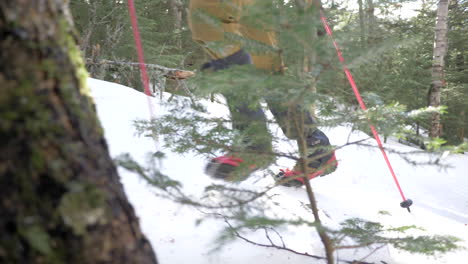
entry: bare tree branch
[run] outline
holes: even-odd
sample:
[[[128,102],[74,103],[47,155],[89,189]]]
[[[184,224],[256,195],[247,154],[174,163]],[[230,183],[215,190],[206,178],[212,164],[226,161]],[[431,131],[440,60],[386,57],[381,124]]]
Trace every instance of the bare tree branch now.
[[[181,69],[174,68],[170,68],[156,64],[145,64],[146,67],[153,70],[160,71],[164,77],[172,79],[181,80],[189,78],[195,75],[195,72]],[[123,65],[128,66],[139,67],[140,63],[136,62],[117,61],[107,60],[103,60],[95,61],[89,58],[86,58],[86,64],[91,65]]]
[[[225,222],[236,237],[248,243],[252,244],[256,246],[268,248],[273,248],[290,252],[295,254],[321,260],[326,260],[326,257],[319,256],[310,254],[306,252],[300,252],[290,248],[286,247],[286,246],[281,236],[282,244],[281,246],[274,243],[268,235],[265,227],[265,233],[267,238],[270,242],[270,244],[266,244],[257,242],[243,236],[234,228],[227,217],[221,214],[211,213],[204,213],[207,214],[211,214],[224,219],[224,223]],[[351,264],[376,264],[372,262],[366,262],[354,260],[352,261],[338,259],[338,262],[346,263]]]

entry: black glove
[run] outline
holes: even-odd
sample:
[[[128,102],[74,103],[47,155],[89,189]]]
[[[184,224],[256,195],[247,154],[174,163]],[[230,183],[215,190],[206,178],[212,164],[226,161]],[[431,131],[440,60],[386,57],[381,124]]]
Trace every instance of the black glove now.
[[[202,65],[201,68],[202,71],[207,70],[211,70],[216,71],[226,69],[230,67],[232,65],[239,65],[252,64],[252,60],[250,54],[241,49],[235,53],[224,58],[219,59],[215,60],[212,60]]]

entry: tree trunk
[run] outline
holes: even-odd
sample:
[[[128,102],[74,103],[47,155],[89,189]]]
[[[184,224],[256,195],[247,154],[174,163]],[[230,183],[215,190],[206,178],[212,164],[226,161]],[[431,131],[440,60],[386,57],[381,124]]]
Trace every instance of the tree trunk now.
[[[309,180],[308,177],[303,177],[304,183],[306,187],[306,191],[307,195],[314,218],[315,227],[318,234],[324,247],[325,251],[327,264],[334,264],[335,262],[333,255],[335,250],[333,242],[323,225],[320,219],[318,206],[317,205],[317,201]],[[304,121],[305,119],[302,112],[295,111],[293,117],[296,128],[297,129],[299,138],[298,143],[299,152],[301,159],[301,168],[303,173],[307,171],[307,162],[306,162],[308,153],[307,140],[304,136]]]
[[[317,93],[316,82],[316,78],[311,74],[318,63],[317,53],[311,50],[312,45],[303,48],[302,65],[298,69],[298,75],[306,84],[305,91],[309,92],[314,94]],[[296,0],[295,2],[297,9],[299,13],[304,13],[304,11],[311,7],[312,13],[307,13],[303,16],[304,24],[310,23],[311,20],[316,20],[320,19],[319,12],[322,7],[321,0]],[[305,43],[314,43],[318,41],[318,29],[312,26],[310,31],[307,35],[303,35]],[[312,116],[316,117],[316,109],[315,104],[311,104],[308,108]]]
[[[375,43],[376,35],[376,31],[375,29],[377,25],[375,24],[377,23],[375,15],[375,7],[373,1],[374,0],[366,0],[367,4],[367,12],[368,30],[368,34],[367,39],[369,44],[371,44],[371,45]]]
[[[327,232],[321,222],[319,215],[319,211],[314,193],[307,177],[304,178],[307,193],[314,219],[315,227],[323,245],[325,251],[327,264],[334,264],[335,262],[333,257],[334,249],[333,243]],[[312,93],[316,93],[316,77],[310,77],[310,73],[314,71],[314,68],[318,63],[317,53],[309,48],[304,47],[304,54],[301,68],[299,74],[299,76],[307,82],[307,88],[306,90]],[[307,140],[304,135],[305,125],[303,111],[293,111],[293,118],[298,137],[297,142],[300,156],[302,161],[301,166],[302,172],[307,172],[307,164],[306,160],[308,155]],[[319,19],[320,15],[319,11],[322,7],[321,0],[296,0],[295,2],[299,12],[309,7],[309,5],[313,5],[315,8],[313,9],[314,13],[306,15],[312,16],[312,19]],[[317,28],[311,28],[311,34],[305,37],[306,43],[313,43],[314,41],[318,41],[318,35]],[[311,106],[309,109],[312,115],[315,115],[315,107]]]
[[[176,47],[180,49],[182,46],[181,29],[182,31],[182,15],[183,5],[181,1],[179,0],[169,0],[170,11],[173,18],[173,22],[174,24],[173,29],[173,33],[176,34]]]
[[[464,123],[466,116],[465,117],[465,112],[463,109],[460,114],[460,120],[462,120],[462,124],[459,126],[458,131],[458,139],[460,142],[464,142],[465,134],[465,126],[464,128],[465,121]]]
[[[112,162],[86,84],[87,75],[73,34],[74,30],[66,1],[9,0],[0,2],[0,94],[0,194],[0,263],[158,263],[149,243],[141,232],[133,209],[126,198],[115,167]]]
[[[88,53],[88,49],[90,49],[91,36],[93,35],[93,31],[94,31],[97,24],[97,17],[98,19],[97,12],[97,2],[93,2],[88,5],[89,14],[89,20],[87,25],[85,28],[84,32],[82,32],[82,34],[79,45],[81,52],[85,57],[89,56]]]
[[[366,46],[365,33],[364,13],[364,12],[362,0],[358,0],[359,10],[359,18],[360,30],[360,34],[361,48],[363,48]]]
[[[433,56],[432,75],[432,81],[428,96],[429,101],[427,105],[434,107],[439,107],[441,103],[440,96],[441,89],[444,84],[444,62],[448,44],[447,36],[448,24],[447,26],[449,0],[440,0],[438,4],[437,13],[437,19],[435,29],[435,35]],[[433,138],[441,136],[441,130],[440,113],[434,113],[431,117],[431,123],[429,132],[429,136]]]

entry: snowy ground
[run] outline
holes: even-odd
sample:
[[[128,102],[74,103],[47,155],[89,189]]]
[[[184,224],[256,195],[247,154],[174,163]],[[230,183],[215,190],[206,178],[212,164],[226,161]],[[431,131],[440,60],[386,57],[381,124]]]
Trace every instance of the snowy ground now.
[[[443,159],[444,163],[450,164],[451,168],[443,170],[427,166],[412,167],[397,155],[389,154],[404,193],[414,201],[411,214],[399,206],[401,198],[378,149],[350,146],[336,152],[340,163],[338,170],[332,174],[312,181],[322,215],[322,220],[326,226],[335,227],[346,218],[359,217],[371,221],[378,221],[391,226],[416,225],[426,229],[426,234],[445,234],[454,235],[465,240],[462,245],[468,248],[468,155],[451,155]],[[155,249],[161,264],[187,263],[196,264],[220,263],[227,264],[250,263],[262,264],[299,263],[323,263],[317,260],[283,251],[258,247],[239,240],[229,244],[219,251],[209,253],[214,239],[226,225],[222,220],[208,220],[197,226],[194,221],[203,217],[201,212],[155,196],[153,189],[137,176],[123,169],[119,170],[125,190],[139,217],[142,228]],[[127,87],[93,79],[88,79],[113,158],[122,153],[129,153],[140,162],[144,162],[147,153],[161,147],[150,139],[136,136],[131,122],[136,119],[146,119],[150,116],[149,103],[155,106],[154,112],[160,114],[164,112],[158,99],[149,99],[143,94]],[[183,183],[184,190],[191,194],[201,194],[203,188],[214,181],[202,172],[206,161],[192,155],[181,156],[164,150],[168,157],[163,164],[163,173]],[[441,256],[429,257],[405,253],[390,247],[385,247],[363,260],[368,262],[393,264],[438,263],[468,263],[468,250],[461,250]],[[279,187],[272,190],[270,194],[277,194],[270,202],[276,206],[273,213],[280,215],[293,214],[312,217],[302,205],[308,202],[304,190]],[[282,229],[281,234],[287,246],[301,252],[324,256],[322,246],[313,229],[302,227]],[[363,138],[364,134],[355,132],[350,135],[350,128],[338,127],[325,131],[334,145],[342,145],[348,141]],[[340,250],[336,257],[347,260],[360,259],[368,255],[372,250]],[[255,175],[240,185],[244,187],[260,188],[272,183],[270,179]],[[411,151],[410,147],[389,140],[386,146],[402,151]],[[218,115],[226,115],[227,111],[223,106],[207,103],[209,108]],[[248,237],[261,242],[265,241],[264,233],[258,232]],[[438,158],[426,154],[415,158],[424,159]],[[280,160],[278,165],[291,166],[289,161]],[[385,210],[390,215],[378,213]],[[278,148],[291,147],[287,145]]]

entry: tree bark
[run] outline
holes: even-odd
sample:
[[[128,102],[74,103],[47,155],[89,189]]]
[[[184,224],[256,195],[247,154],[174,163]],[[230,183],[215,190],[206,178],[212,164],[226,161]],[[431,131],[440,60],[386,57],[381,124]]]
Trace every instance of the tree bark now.
[[[84,56],[88,56],[88,49],[91,49],[90,44],[92,35],[97,24],[97,17],[98,19],[97,12],[97,2],[93,2],[88,5],[89,14],[90,14],[88,23],[81,37],[81,43],[79,43],[79,46],[81,51]]]
[[[365,34],[366,36],[365,30],[364,15],[364,11],[363,4],[362,0],[358,0],[359,12],[359,18],[360,32],[360,36],[361,46],[363,49],[366,45]]]
[[[309,200],[314,219],[315,227],[323,245],[326,256],[326,260],[327,264],[334,264],[335,262],[333,257],[334,249],[333,243],[322,223],[319,216],[319,211],[313,190],[307,177],[304,177],[304,180],[306,188],[306,193]],[[304,135],[305,129],[311,129],[311,127],[305,128],[305,119],[303,111],[299,111],[293,110],[292,117],[297,133],[298,137],[297,141],[301,163],[302,172],[306,175],[308,150],[307,145],[307,140]],[[304,46],[304,54],[301,68],[299,68],[299,75],[307,84],[306,90],[312,93],[316,93],[316,77],[310,77],[310,74],[314,69],[318,63],[319,59],[316,52]],[[295,0],[298,12],[302,12],[312,5],[314,8],[312,9],[313,13],[307,15],[312,17],[312,19],[320,19],[320,14],[319,12],[322,7],[321,0]],[[310,34],[304,38],[308,44],[318,40],[319,37],[317,28],[311,28]],[[315,107],[312,105],[309,109],[312,115],[315,115]]]
[[[314,67],[318,66],[319,59],[316,52],[311,50],[311,46],[303,48],[302,64],[300,68],[298,68],[298,75],[301,79],[305,81],[306,85],[306,90],[312,93],[317,93],[316,81],[316,77],[312,77],[310,73],[314,71]],[[299,13],[303,13],[310,8],[311,12],[304,15],[302,19],[304,19],[304,24],[310,23],[310,17],[313,20],[317,20],[320,18],[319,13],[322,7],[321,0],[296,0],[295,2],[297,9]],[[312,26],[310,31],[307,35],[303,35],[305,43],[313,43],[318,41],[318,29]],[[316,117],[316,108],[315,104],[311,104],[308,108],[312,116]]]
[[[428,105],[434,107],[439,107],[441,102],[440,96],[441,94],[441,89],[444,85],[444,69],[445,63],[444,63],[448,45],[447,33],[448,29],[448,12],[449,0],[440,0],[438,4],[437,13],[437,19],[435,29],[435,35],[433,55],[432,76],[432,80],[428,95],[429,100]],[[442,133],[441,128],[440,113],[433,113],[431,117],[431,123],[429,132],[429,136],[432,138],[440,137]]]
[[[182,15],[183,5],[181,1],[179,0],[169,0],[170,11],[173,18],[173,30],[174,34],[178,34],[176,36],[176,47],[180,49],[181,47],[182,49],[182,39],[180,33],[181,35],[182,25]]]
[[[309,200],[310,205],[314,218],[315,227],[318,234],[324,247],[326,258],[327,264],[334,264],[335,262],[333,255],[335,251],[334,245],[332,240],[328,234],[322,223],[320,219],[318,206],[317,201],[309,180],[305,175],[303,178],[306,189],[307,196]],[[301,167],[302,171],[306,176],[307,166],[307,162],[308,150],[306,140],[307,140],[304,136],[304,121],[305,119],[301,111],[300,113],[296,111],[293,117],[296,128],[298,132],[299,139],[298,144],[299,153],[301,158]]]
[[[116,168],[113,164],[86,85],[87,74],[73,34],[74,30],[66,1],[48,0],[11,0],[0,2],[0,128],[0,228],[0,263],[158,263],[149,243],[141,232],[133,209],[126,199]]]
[[[458,139],[460,142],[464,142],[465,136],[465,131],[464,122],[466,118],[465,112],[463,109],[460,114],[460,120],[462,120],[462,124],[459,126],[458,131]]]
[[[367,11],[368,31],[367,42],[371,45],[375,43],[376,35],[376,31],[375,29],[377,25],[375,24],[377,23],[375,15],[375,7],[373,1],[374,0],[366,0],[367,4]]]

